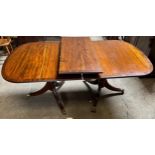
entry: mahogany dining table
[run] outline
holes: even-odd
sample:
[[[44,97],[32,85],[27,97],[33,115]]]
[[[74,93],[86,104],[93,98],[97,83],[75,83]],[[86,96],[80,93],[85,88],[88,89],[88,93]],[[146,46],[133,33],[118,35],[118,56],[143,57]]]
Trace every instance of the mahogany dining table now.
[[[83,80],[85,84],[89,89],[92,98],[93,104],[93,112],[95,112],[97,104],[100,94],[102,88],[105,87],[111,90],[116,91],[123,95],[124,90],[110,85],[107,79],[114,78],[133,77],[138,76],[142,76],[151,73],[153,69],[153,67],[149,59],[144,55],[142,51],[130,44],[124,41],[120,40],[109,40],[93,41],[88,37],[62,37],[60,41],[43,41],[27,43],[20,46],[15,49],[10,56],[8,56],[2,68],[2,75],[4,79],[10,82],[16,83],[39,82],[46,82],[45,86],[41,90],[28,94],[31,96],[35,96],[44,93],[48,90],[52,91],[53,94],[62,113],[66,114],[63,101],[58,91],[66,80]],[[93,92],[91,88],[91,84],[97,85],[98,87],[97,91]]]

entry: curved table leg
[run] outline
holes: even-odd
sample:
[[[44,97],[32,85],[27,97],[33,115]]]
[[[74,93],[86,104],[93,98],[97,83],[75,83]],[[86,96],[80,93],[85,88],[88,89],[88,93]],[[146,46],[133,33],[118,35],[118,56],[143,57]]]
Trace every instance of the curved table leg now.
[[[98,101],[101,89],[102,88],[98,87],[98,92],[96,93],[95,94],[88,83],[95,84],[96,86],[97,82],[96,84],[97,80],[93,81],[95,82],[91,81],[83,81],[86,86],[88,89],[90,93],[91,97],[91,101],[89,102],[93,102],[93,106],[91,110],[91,112],[95,112],[94,113],[96,112],[96,108]]]
[[[37,96],[42,94],[49,90],[52,91],[53,91],[53,88],[56,88],[57,91],[59,89],[63,86],[64,82],[65,81],[60,82],[54,81],[52,82],[47,82],[43,88],[35,92],[28,94],[31,96]]]
[[[31,96],[35,96],[40,95],[44,93],[49,90],[52,91],[58,105],[62,113],[62,114],[66,114],[64,107],[64,104],[59,93],[56,91],[61,88],[64,83],[64,81],[60,82],[54,81],[50,82],[47,82],[43,88],[38,91],[28,94]]]
[[[64,114],[65,116],[66,112],[64,108],[64,104],[62,99],[60,95],[56,90],[54,87],[53,91],[52,91],[58,105],[63,115]]]
[[[35,92],[28,94],[31,96],[37,96],[42,94],[51,89],[51,83],[49,82],[47,82],[43,88]]]
[[[114,91],[118,91],[122,93],[123,95],[124,93],[124,89],[121,89],[113,86],[108,83],[107,79],[100,79],[102,80],[98,82],[100,83],[99,84],[101,88],[105,87],[110,90]],[[101,85],[100,84],[101,81]]]

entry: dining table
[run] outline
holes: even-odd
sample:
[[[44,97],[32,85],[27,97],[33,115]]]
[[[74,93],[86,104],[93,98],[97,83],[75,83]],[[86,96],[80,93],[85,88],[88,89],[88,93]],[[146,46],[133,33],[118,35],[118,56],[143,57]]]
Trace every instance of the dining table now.
[[[96,112],[96,108],[101,92],[104,87],[117,92],[121,95],[124,94],[124,89],[113,87],[108,81],[108,79],[117,78],[134,77],[146,75],[152,72],[153,67],[150,61],[141,50],[137,48],[131,44],[122,40],[102,40],[94,41],[87,37],[61,37],[61,41],[40,41],[27,43],[19,46],[8,56],[4,63],[2,67],[2,75],[4,79],[10,82],[17,83],[26,83],[41,82],[45,82],[45,86],[41,89],[28,95],[33,96],[40,95],[44,93],[49,90],[52,92],[60,109],[63,114],[66,114],[65,107],[61,96],[59,90],[65,83],[65,81],[75,80],[75,86],[76,84],[76,80],[82,80],[89,90],[92,101],[92,112]],[[91,85],[96,85],[97,87],[95,92],[91,89]]]

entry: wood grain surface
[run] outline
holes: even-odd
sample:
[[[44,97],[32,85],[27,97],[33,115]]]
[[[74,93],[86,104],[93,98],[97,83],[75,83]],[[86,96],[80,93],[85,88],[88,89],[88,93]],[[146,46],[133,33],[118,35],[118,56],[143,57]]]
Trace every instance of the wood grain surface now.
[[[59,42],[33,42],[35,43],[30,43],[24,44],[16,48],[12,54],[8,57],[4,64],[2,68],[2,75],[5,80],[12,82],[18,83],[23,82],[21,83],[28,82],[33,82],[42,81],[55,80],[57,76],[57,72],[59,55]]]
[[[96,55],[96,53],[92,45],[91,44],[91,40],[87,37],[62,37],[61,42],[61,48],[60,63],[59,74],[67,74],[86,73],[97,73],[102,72],[100,65],[98,62]]]
[[[59,42],[39,42],[29,43],[22,45],[15,49],[13,53],[8,57],[4,64],[2,68],[2,75],[5,80],[12,82],[18,83],[31,82],[50,81],[58,79],[81,79],[81,73],[85,74],[87,78],[94,77],[94,76],[89,75],[95,73],[96,78],[99,72],[100,78],[114,78],[134,76],[139,76],[149,74],[153,70],[153,66],[147,57],[138,49],[132,45],[126,42],[122,41],[115,40],[103,41],[90,41],[89,38],[83,37],[62,37],[61,47],[60,49]],[[77,76],[73,75],[75,74],[80,74]],[[62,75],[69,74],[66,76]],[[61,53],[58,51],[61,50]],[[57,74],[59,71],[59,75]]]
[[[101,78],[107,78],[120,77],[139,76],[148,74],[153,71],[153,67],[149,59],[138,49],[132,45],[124,41],[114,40],[107,40],[105,41],[96,41],[92,42],[93,46],[94,46],[96,51],[96,55],[98,56],[98,61],[100,62],[102,69],[103,74],[102,72],[100,75]]]

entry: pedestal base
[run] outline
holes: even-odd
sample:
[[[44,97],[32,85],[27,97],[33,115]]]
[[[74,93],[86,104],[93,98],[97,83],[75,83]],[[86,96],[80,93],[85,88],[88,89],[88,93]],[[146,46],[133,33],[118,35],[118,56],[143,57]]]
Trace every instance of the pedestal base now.
[[[95,79],[97,80],[89,81],[84,81],[85,85],[86,85],[90,92],[93,103],[93,109],[90,111],[95,112],[96,112],[96,108],[100,95],[101,89],[105,87],[106,88],[110,90],[120,92],[115,95],[120,95],[124,94],[124,90],[119,88],[117,88],[113,86],[108,83],[107,79]],[[88,83],[95,85],[98,85],[98,88],[97,93],[94,93]]]
[[[49,90],[52,91],[53,94],[60,109],[63,114],[66,114],[64,107],[64,105],[63,100],[62,100],[60,95],[57,91],[59,88],[60,90],[60,87],[65,83],[63,82],[51,81],[53,82],[47,82],[43,88],[38,91],[28,94],[31,96],[35,96],[40,95],[44,93]]]

